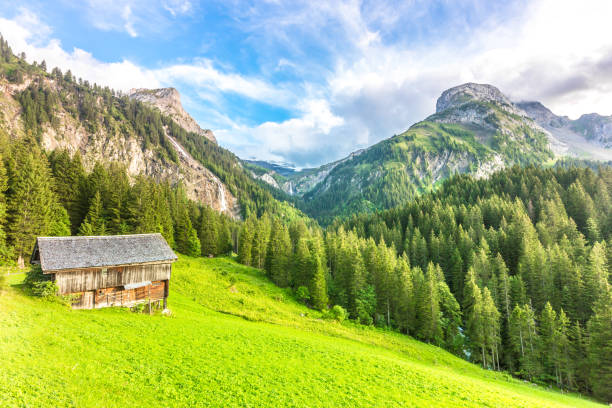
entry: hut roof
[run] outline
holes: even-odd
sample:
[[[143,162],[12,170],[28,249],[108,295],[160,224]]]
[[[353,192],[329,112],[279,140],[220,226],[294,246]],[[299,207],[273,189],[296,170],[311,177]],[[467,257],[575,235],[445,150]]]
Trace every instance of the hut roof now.
[[[54,271],[83,268],[147,263],[165,261],[175,261],[177,257],[160,233],[153,234],[143,234],[104,236],[39,237],[38,237],[30,262],[40,263],[42,271]]]

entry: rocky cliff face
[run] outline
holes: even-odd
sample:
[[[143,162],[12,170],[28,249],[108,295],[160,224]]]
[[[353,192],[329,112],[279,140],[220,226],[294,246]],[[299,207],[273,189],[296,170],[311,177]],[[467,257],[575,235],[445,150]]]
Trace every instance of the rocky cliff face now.
[[[584,114],[578,119],[572,122],[572,129],[578,133],[579,133],[588,139],[599,143],[605,147],[612,149],[612,116],[602,116],[596,113]]]
[[[541,103],[536,101],[530,101],[526,102],[515,103],[517,107],[522,110],[530,117],[542,126],[548,126],[557,128],[566,126],[571,122],[567,116],[558,116],[556,115]]]
[[[497,88],[491,85],[485,84],[467,83],[449,89],[443,92],[436,102],[436,114],[446,110],[459,107],[473,101],[488,102],[498,105],[512,113],[519,114],[519,112],[508,98]]]
[[[180,99],[180,93],[174,88],[146,89],[140,88],[138,89],[132,89],[127,93],[131,98],[149,104],[158,108],[163,113],[173,118],[175,122],[186,130],[200,135],[217,144],[216,139],[212,131],[208,129],[202,129],[198,124],[183,108]]]
[[[317,168],[312,168],[306,169],[296,172],[289,176],[285,182],[281,184],[280,188],[288,194],[293,195],[302,196],[313,189],[326,178],[329,173],[337,166],[358,156],[366,150],[362,149],[352,153],[348,156],[337,161],[326,164]]]
[[[538,101],[518,102],[516,106],[522,110],[539,124],[550,134],[554,152],[559,156],[569,156],[607,161],[612,160],[612,116],[603,116],[596,114],[582,115],[578,120],[571,120],[566,116],[555,115],[552,111]]]
[[[63,108],[61,104],[55,108],[54,114],[57,119],[55,125],[45,124],[40,139],[44,150],[67,149],[70,153],[80,152],[85,167],[90,170],[96,162],[115,162],[125,165],[130,176],[145,175],[160,181],[168,181],[172,184],[182,182],[189,198],[210,206],[216,210],[235,218],[240,217],[240,208],[237,200],[218,177],[190,156],[177,142],[167,135],[178,154],[178,163],[166,158],[153,149],[145,148],[143,143],[134,135],[125,133],[120,127],[110,131],[105,126],[98,126],[96,131],[92,131]],[[24,128],[21,107],[15,96],[32,82],[27,78],[22,85],[9,84],[4,80],[0,80],[0,127],[16,138],[23,133]],[[53,80],[45,79],[45,86],[54,89],[58,89]]]

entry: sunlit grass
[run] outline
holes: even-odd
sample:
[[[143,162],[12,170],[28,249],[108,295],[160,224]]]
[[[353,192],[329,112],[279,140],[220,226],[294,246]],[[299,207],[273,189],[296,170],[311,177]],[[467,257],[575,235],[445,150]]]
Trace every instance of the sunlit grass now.
[[[324,320],[321,315],[295,302],[290,293],[271,284],[260,271],[242,266],[229,259],[181,258],[174,266],[170,288],[172,317],[142,315],[119,309],[73,311],[60,304],[28,297],[16,286],[24,275],[10,275],[0,296],[0,407],[72,407],[261,406],[328,407],[332,406],[379,407],[403,406],[424,407],[580,407],[597,406],[590,401],[525,384],[501,374],[482,370],[435,347],[420,343],[400,334]]]

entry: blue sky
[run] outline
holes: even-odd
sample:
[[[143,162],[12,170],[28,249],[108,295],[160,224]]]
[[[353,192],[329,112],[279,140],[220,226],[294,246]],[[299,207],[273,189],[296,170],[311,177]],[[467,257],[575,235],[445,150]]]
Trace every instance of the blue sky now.
[[[399,133],[434,111],[436,97],[447,88],[469,81],[492,83],[515,100],[538,99],[558,113],[575,117],[588,112],[612,114],[612,39],[608,28],[612,7],[608,0],[577,2],[558,0],[335,1],[324,2],[271,0],[267,1],[125,0],[44,1],[26,0],[19,2],[0,0],[0,30],[17,52],[25,51],[29,60],[46,59],[48,66],[61,66],[88,80],[126,91],[133,87],[176,87],[181,93],[184,106],[204,128],[212,128],[221,144],[243,157],[291,162],[300,167],[320,165]]]

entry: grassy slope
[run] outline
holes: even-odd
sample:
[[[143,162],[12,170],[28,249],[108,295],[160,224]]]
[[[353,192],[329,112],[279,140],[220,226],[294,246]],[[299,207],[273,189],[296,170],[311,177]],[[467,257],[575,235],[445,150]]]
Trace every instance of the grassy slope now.
[[[305,202],[303,206],[304,211],[324,224],[331,222],[337,216],[345,217],[356,213],[373,211],[377,209],[387,209],[403,205],[417,196],[432,190],[438,182],[449,177],[456,172],[475,171],[480,163],[492,155],[492,150],[475,140],[474,133],[463,126],[443,124],[424,121],[414,125],[408,131],[378,143],[357,156],[340,164],[332,170],[325,180],[304,195]],[[432,162],[439,158],[439,163]]]
[[[27,406],[123,407],[128,406],[353,406],[474,407],[588,407],[597,405],[589,401],[528,385],[499,374],[482,370],[443,351],[398,334],[321,320],[319,315],[294,302],[285,291],[274,286],[259,271],[241,266],[228,259],[200,259],[181,257],[173,271],[170,304],[173,317],[140,315],[117,309],[89,311],[72,311],[61,305],[24,296],[17,286],[6,287],[0,297],[0,407]],[[24,275],[11,275],[8,283],[15,285]]]

